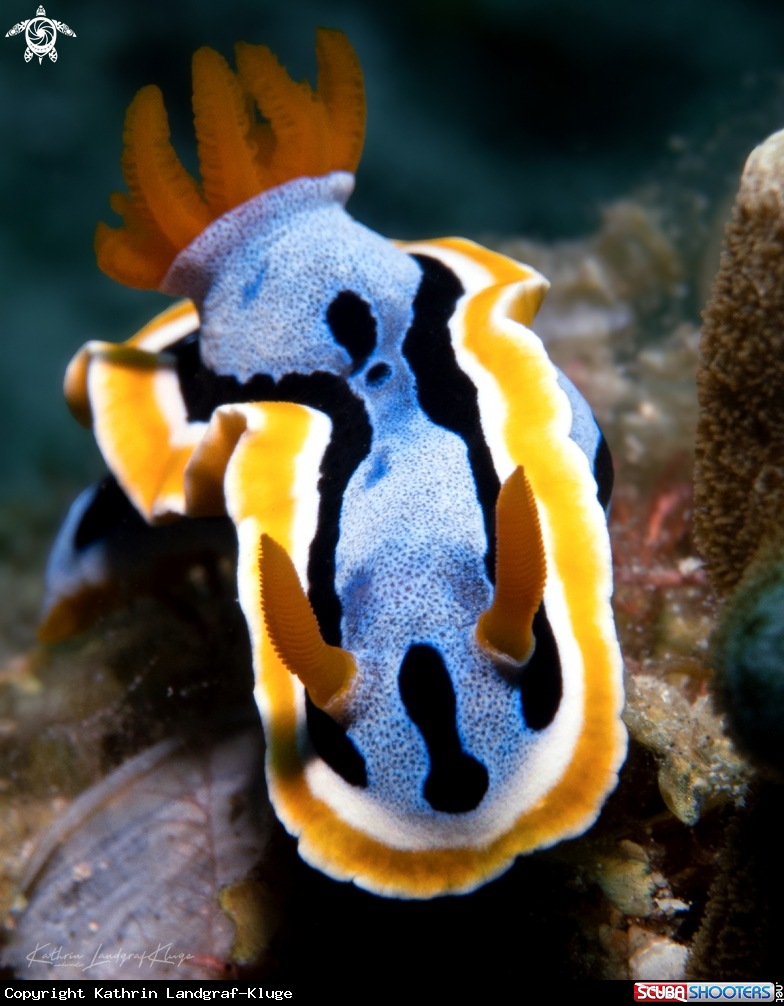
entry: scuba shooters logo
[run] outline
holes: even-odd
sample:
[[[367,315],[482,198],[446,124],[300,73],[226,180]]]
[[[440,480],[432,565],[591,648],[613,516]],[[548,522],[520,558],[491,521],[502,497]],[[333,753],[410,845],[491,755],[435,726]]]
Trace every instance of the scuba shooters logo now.
[[[688,981],[652,981],[646,982],[636,981],[634,985],[634,1002],[675,1001],[683,1002],[714,1001],[742,1001],[751,1000],[771,1002],[780,999],[779,990],[781,986],[776,986],[771,982],[710,982]]]
[[[16,24],[5,34],[7,38],[24,32],[27,45],[24,55],[25,62],[30,62],[34,56],[38,56],[40,65],[45,54],[52,62],[56,62],[58,55],[55,44],[58,31],[64,35],[76,37],[75,32],[67,25],[62,22],[47,17],[43,6],[38,6],[35,18]]]

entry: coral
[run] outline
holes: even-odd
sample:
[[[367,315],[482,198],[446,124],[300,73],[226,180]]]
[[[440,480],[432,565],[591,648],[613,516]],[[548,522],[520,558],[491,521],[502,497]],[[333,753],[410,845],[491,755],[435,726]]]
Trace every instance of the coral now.
[[[727,595],[738,582],[747,566],[765,542],[778,536],[784,504],[784,424],[781,404],[784,388],[784,132],[778,132],[753,151],[746,164],[731,221],[727,226],[721,265],[705,312],[698,385],[700,412],[696,443],[695,492],[695,534],[711,580],[720,595]]]
[[[726,711],[733,734],[743,748],[752,752],[766,763],[780,769],[784,768],[784,749],[781,744],[784,721],[784,543],[779,539],[766,547],[747,570],[723,612],[712,646],[712,660],[716,674],[715,690],[721,706]]]
[[[725,980],[753,980],[779,966],[783,938],[780,907],[784,891],[784,874],[781,868],[780,836],[781,794],[779,787],[768,785],[759,788],[750,801],[748,811],[729,825],[718,858],[719,869],[710,887],[706,913],[694,938],[687,977],[697,980],[715,979],[718,974]]]
[[[715,714],[709,695],[702,693],[693,703],[689,701],[678,681],[672,682],[658,675],[626,673],[627,703],[625,720],[633,736],[661,758],[658,776],[659,789],[666,804],[673,814],[686,825],[695,825],[706,810],[730,800],[741,804],[751,781],[748,765],[737,753],[723,731],[721,718]]]
[[[697,431],[695,477],[695,535],[709,577],[718,594],[727,601],[712,648],[711,661],[716,672],[715,691],[733,737],[746,750],[768,765],[784,766],[781,741],[784,728],[784,573],[782,511],[784,504],[784,415],[781,408],[784,380],[784,132],[774,133],[747,158],[731,222],[727,225],[721,265],[705,312],[698,383],[700,414]]]

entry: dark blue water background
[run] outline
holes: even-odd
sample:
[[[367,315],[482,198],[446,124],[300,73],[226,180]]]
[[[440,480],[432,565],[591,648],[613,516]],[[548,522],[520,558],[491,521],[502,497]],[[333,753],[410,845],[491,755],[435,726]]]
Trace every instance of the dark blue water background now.
[[[129,290],[104,277],[95,267],[92,244],[96,220],[118,223],[107,207],[109,192],[123,187],[119,164],[124,110],[138,87],[152,82],[162,86],[179,155],[191,170],[196,169],[190,114],[190,56],[198,46],[209,44],[230,58],[235,40],[268,43],[295,78],[315,79],[314,28],[318,23],[347,31],[365,70],[369,112],[366,148],[350,208],[359,219],[389,236],[420,237],[455,233],[473,237],[520,234],[549,241],[595,230],[602,205],[637,191],[658,202],[686,261],[697,262],[714,214],[734,187],[747,150],[784,121],[784,5],[768,0],[670,0],[645,4],[616,0],[376,0],[372,3],[331,0],[192,0],[185,2],[46,0],[47,14],[72,26],[77,38],[58,37],[59,61],[23,62],[24,36],[0,41],[0,499],[64,497],[101,470],[91,436],[71,419],[62,401],[61,383],[66,361],[87,338],[123,339],[169,301],[159,294]],[[2,6],[3,31],[34,15],[37,0],[10,0]],[[684,312],[696,318],[700,305],[694,290],[685,292]]]

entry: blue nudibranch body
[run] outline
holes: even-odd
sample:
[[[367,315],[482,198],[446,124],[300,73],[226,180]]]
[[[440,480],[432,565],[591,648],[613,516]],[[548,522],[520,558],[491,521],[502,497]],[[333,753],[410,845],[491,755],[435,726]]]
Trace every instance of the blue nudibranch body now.
[[[194,93],[205,195],[188,188],[161,142],[146,150],[138,135],[158,114],[149,88],[136,97],[126,128],[126,176],[125,231],[98,231],[99,262],[126,281],[186,297],[122,346],[89,342],[70,365],[65,390],[75,415],[91,424],[108,465],[121,490],[150,525],[170,521],[198,529],[200,518],[228,513],[237,531],[239,596],[252,638],[258,704],[267,742],[266,778],[275,810],[309,864],[382,895],[418,898],[471,891],[508,868],[516,856],[582,833],[596,818],[625,754],[621,661],[610,605],[611,563],[605,513],[613,481],[609,452],[585,400],[551,362],[530,324],[549,285],[536,271],[461,238],[394,244],[354,221],[345,211],[357,158],[356,60],[343,35],[321,31],[319,92],[305,106],[260,47],[238,49],[239,79],[214,54],[194,59]],[[77,502],[52,556],[42,635],[57,639],[87,623],[86,607],[112,576],[111,534],[79,545],[79,525],[96,494]],[[244,149],[208,120],[204,95],[235,112]],[[255,98],[277,138],[265,147],[237,97],[243,87]],[[318,151],[332,140],[322,171],[301,170],[290,145]],[[249,195],[229,172],[238,148],[252,151],[245,165],[258,191]],[[285,99],[312,128],[286,140]],[[176,213],[159,196],[169,182],[183,198]],[[234,152],[215,168],[222,149],[213,136]],[[263,70],[274,78],[271,92],[262,89]]]

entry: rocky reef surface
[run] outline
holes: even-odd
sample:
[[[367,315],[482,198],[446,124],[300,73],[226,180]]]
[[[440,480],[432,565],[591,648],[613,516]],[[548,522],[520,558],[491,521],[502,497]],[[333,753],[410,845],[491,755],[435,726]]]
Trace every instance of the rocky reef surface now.
[[[728,739],[710,692],[709,646],[718,607],[692,539],[692,476],[699,333],[679,306],[696,274],[655,208],[641,198],[611,205],[593,238],[547,245],[517,239],[494,242],[497,249],[532,264],[550,278],[553,287],[534,326],[554,359],[588,397],[613,451],[617,477],[610,522],[615,558],[615,612],[625,663],[630,751],[618,788],[587,835],[518,861],[506,875],[472,895],[423,903],[389,901],[328,879],[304,865],[265,801],[261,765],[263,743],[253,701],[249,647],[228,564],[197,565],[158,598],[141,598],[67,643],[45,648],[34,641],[46,548],[56,525],[54,509],[0,511],[0,901],[6,973],[61,980],[262,977],[307,985],[350,953],[352,982],[394,970],[399,982],[423,972],[490,981],[522,970],[580,979],[759,978],[773,963],[780,934],[774,915],[782,884],[774,837],[781,792],[768,772],[753,768]]]

